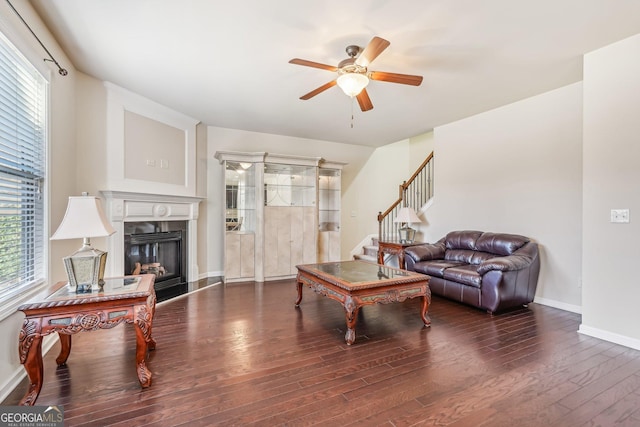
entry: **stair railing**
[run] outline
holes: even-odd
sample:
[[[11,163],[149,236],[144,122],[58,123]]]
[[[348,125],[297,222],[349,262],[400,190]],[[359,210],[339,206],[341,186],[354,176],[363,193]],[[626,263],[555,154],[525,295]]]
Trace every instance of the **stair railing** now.
[[[397,200],[393,202],[387,210],[378,214],[378,234],[379,240],[384,241],[394,240],[397,234],[398,224],[393,223],[397,217],[399,212],[402,207],[412,207],[417,213],[428,200],[433,196],[434,156],[432,152],[418,168],[410,178],[399,186],[399,196]]]

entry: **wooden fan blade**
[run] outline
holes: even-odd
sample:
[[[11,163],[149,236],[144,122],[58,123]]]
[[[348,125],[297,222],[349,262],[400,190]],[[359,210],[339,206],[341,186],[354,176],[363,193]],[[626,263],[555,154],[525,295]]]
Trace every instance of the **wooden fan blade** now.
[[[422,76],[401,74],[384,72],[375,71],[369,73],[369,78],[372,80],[382,81],[409,85],[418,86],[422,83],[423,78]]]
[[[369,43],[364,50],[355,61],[356,64],[364,67],[368,67],[370,63],[384,51],[390,44],[390,42],[386,40],[376,36]]]
[[[297,58],[295,58],[291,60],[290,59],[289,63],[299,65],[312,67],[326,70],[331,71],[337,71],[338,69],[337,67],[320,63],[315,62]]]
[[[337,84],[336,80],[333,80],[304,95],[299,98],[302,100],[307,100],[330,88],[336,85]]]
[[[367,92],[364,88],[356,97],[360,107],[363,112],[369,111],[369,110],[373,109],[373,105]]]

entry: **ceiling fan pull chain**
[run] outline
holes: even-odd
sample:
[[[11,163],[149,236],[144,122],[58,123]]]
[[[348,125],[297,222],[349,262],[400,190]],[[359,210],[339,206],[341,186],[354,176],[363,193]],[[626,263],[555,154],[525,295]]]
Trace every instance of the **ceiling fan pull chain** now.
[[[351,100],[351,122],[350,126],[352,130],[354,126],[354,99],[355,99],[352,95]]]

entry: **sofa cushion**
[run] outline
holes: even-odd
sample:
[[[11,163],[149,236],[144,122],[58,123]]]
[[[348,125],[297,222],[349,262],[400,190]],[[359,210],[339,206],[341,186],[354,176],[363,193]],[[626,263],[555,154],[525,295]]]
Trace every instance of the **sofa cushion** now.
[[[467,249],[448,249],[445,254],[444,259],[448,261],[452,261],[464,263],[469,264],[474,255],[475,251]]]
[[[489,253],[469,250],[463,249],[452,249],[445,252],[444,260],[451,261],[464,262],[462,263],[477,265],[487,260],[494,258],[496,254]]]
[[[446,249],[462,249],[475,250],[476,246],[476,241],[483,233],[479,231],[465,230],[463,231],[453,231],[447,234],[445,241]]]
[[[431,261],[425,261],[415,264],[415,271],[432,276],[440,277],[444,277],[444,271],[449,268],[459,266],[466,265],[461,262],[450,262],[442,260],[433,260]]]
[[[422,261],[437,259],[444,259],[445,255],[445,248],[444,244],[440,243],[434,244],[426,244],[409,247],[405,249],[405,255],[411,258],[415,263]]]
[[[513,254],[516,250],[520,248],[525,244],[531,240],[528,238],[520,235],[500,233],[493,233],[487,232],[479,236],[475,244],[476,250],[505,256]]]
[[[478,273],[475,265],[466,264],[466,265],[455,266],[445,269],[443,275],[444,279],[451,280],[460,283],[479,288],[481,284],[482,280],[482,276]]]

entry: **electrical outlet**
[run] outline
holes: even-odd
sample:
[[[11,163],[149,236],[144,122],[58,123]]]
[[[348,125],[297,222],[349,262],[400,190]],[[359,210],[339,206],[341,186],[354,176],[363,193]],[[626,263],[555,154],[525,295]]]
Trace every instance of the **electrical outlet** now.
[[[611,209],[611,217],[610,222],[613,223],[629,223],[629,209]]]
[[[152,159],[147,159],[146,161],[146,165],[150,167],[155,167],[156,165],[156,161]]]

